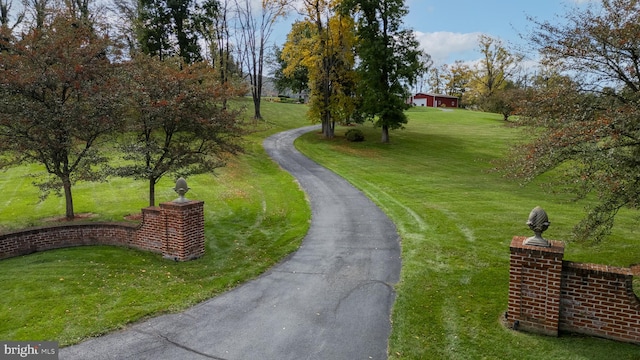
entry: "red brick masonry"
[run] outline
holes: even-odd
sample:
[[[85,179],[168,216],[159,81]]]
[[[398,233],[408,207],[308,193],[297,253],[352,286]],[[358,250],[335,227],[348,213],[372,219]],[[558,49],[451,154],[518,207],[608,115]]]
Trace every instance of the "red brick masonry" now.
[[[548,248],[522,245],[526,237],[514,237],[511,243],[509,298],[507,317],[509,324],[521,330],[550,335],[557,335],[559,331],[578,333],[633,343],[640,344],[640,301],[633,291],[632,285],[633,275],[631,269],[611,267],[603,265],[575,263],[563,260],[564,246],[561,242],[551,241],[552,246]]]
[[[67,247],[90,245],[112,245],[123,246],[160,253],[167,258],[178,261],[184,261],[198,258],[204,254],[204,201],[190,201],[183,203],[163,203],[158,207],[151,207],[142,209],[143,216],[141,224],[117,223],[97,223],[67,224],[48,227],[38,227],[0,235],[0,259],[29,254],[35,252]]]

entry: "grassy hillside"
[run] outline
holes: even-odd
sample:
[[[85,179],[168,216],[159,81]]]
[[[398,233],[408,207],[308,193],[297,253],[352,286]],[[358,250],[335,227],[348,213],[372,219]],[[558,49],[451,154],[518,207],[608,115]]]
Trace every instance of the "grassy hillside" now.
[[[506,126],[497,115],[458,110],[449,112],[418,107],[409,112],[410,120],[405,130],[391,132],[391,144],[379,144],[380,132],[369,124],[360,127],[368,138],[362,143],[350,143],[341,138],[347,128],[338,128],[336,139],[326,141],[311,133],[296,141],[297,146],[315,160],[341,174],[371,197],[395,222],[402,237],[403,265],[393,316],[390,357],[394,359],[638,359],[638,347],[605,340],[571,336],[553,338],[509,331],[499,321],[507,306],[509,243],[514,235],[531,235],[525,223],[531,209],[538,204],[548,212],[552,224],[545,237],[560,240],[569,239],[571,228],[583,214],[584,202],[573,203],[571,194],[551,193],[542,180],[523,186],[505,179],[492,170],[492,161],[505,156],[509,145],[525,138],[526,134]],[[189,178],[190,198],[205,200],[207,255],[196,261],[178,264],[162,260],[157,255],[110,247],[64,249],[0,261],[0,339],[55,339],[67,344],[120,327],[128,322],[169,311],[177,311],[255,276],[297,247],[308,226],[309,209],[294,180],[268,159],[260,144],[266,136],[287,129],[306,125],[304,105],[264,103],[263,113],[267,121],[256,123],[256,130],[248,139],[247,152],[216,174]],[[1,177],[0,230],[44,223],[44,219],[64,214],[64,203],[54,196],[41,203],[28,175],[37,167],[10,169]],[[118,220],[146,205],[146,185],[128,180],[115,179],[103,184],[83,183],[75,187],[77,213],[94,213],[92,220]],[[636,212],[622,211],[613,234],[600,245],[568,243],[565,259],[622,266],[640,262]],[[159,202],[176,198],[171,179],[166,179],[156,188]]]
[[[350,143],[339,137],[332,141],[320,140],[316,134],[309,134],[296,143],[306,154],[345,177],[375,201],[395,221],[402,238],[402,274],[394,309],[390,356],[395,359],[588,359],[605,358],[628,359],[638,358],[638,347],[599,339],[563,336],[559,339],[513,332],[504,328],[499,322],[507,307],[508,288],[509,244],[514,235],[532,236],[525,223],[532,208],[542,206],[549,214],[551,225],[544,237],[560,240],[569,239],[571,230],[583,214],[584,202],[575,203],[570,195],[550,192],[542,180],[523,186],[504,179],[494,171],[492,161],[504,156],[509,145],[522,139],[526,134],[506,126],[497,115],[459,110],[447,112],[436,109],[414,108],[409,113],[410,120],[405,130],[391,132],[391,144],[379,144],[380,132],[368,125],[361,127],[368,140],[362,143]],[[622,266],[640,262],[640,250],[636,240],[640,235],[636,227],[637,214],[627,211],[619,216],[614,234],[599,246],[574,243],[567,244],[565,259]]]

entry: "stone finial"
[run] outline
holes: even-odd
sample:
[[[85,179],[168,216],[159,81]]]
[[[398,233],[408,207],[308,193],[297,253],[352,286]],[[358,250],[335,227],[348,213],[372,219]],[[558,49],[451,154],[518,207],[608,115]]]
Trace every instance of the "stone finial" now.
[[[176,181],[176,185],[174,189],[179,196],[179,198],[174,200],[173,202],[177,203],[181,203],[188,202],[189,200],[185,198],[185,194],[189,191],[190,188],[189,188],[185,179],[181,177]]]
[[[529,227],[535,234],[535,236],[526,239],[523,244],[527,245],[545,247],[551,247],[550,243],[542,237],[542,233],[547,230],[550,224],[547,214],[541,207],[537,206],[531,211],[528,220],[526,223]]]

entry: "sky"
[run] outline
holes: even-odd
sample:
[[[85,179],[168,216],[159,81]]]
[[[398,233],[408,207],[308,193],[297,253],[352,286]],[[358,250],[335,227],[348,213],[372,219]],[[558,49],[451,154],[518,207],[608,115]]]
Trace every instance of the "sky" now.
[[[543,21],[555,22],[572,7],[585,5],[600,0],[458,0],[454,1],[438,0],[404,0],[410,12],[404,19],[405,27],[414,30],[422,49],[431,55],[436,66],[453,62],[457,60],[472,63],[479,59],[478,44],[478,35],[483,34],[500,39],[506,46],[515,46],[527,44],[521,37],[530,31],[532,24],[528,19],[530,17]],[[280,29],[274,33],[274,41],[281,46],[286,39],[286,34],[290,28],[291,19],[280,24]],[[534,58],[534,53],[529,58]]]

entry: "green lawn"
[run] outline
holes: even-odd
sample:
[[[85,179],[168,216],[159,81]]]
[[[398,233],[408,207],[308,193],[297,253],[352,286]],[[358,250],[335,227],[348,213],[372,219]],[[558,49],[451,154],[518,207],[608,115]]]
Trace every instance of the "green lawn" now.
[[[196,261],[177,263],[165,260],[160,255],[113,247],[91,247],[60,249],[0,261],[0,339],[23,340],[57,340],[63,346],[118,328],[147,316],[180,310],[220,293],[263,272],[298,247],[308,228],[310,210],[303,193],[293,179],[268,158],[261,145],[263,138],[272,133],[308,124],[301,116],[307,109],[301,105],[278,105],[266,102],[263,110],[266,118],[278,120],[258,123],[246,144],[246,152],[213,175],[209,174],[188,178],[190,190],[186,197],[205,201],[206,255]],[[64,214],[64,200],[53,195],[43,202],[38,202],[38,193],[31,183],[29,174],[38,170],[37,166],[9,169],[0,180],[3,197],[0,208],[0,232],[27,226],[45,224]],[[117,178],[105,183],[81,183],[73,188],[76,213],[93,213],[91,221],[108,220],[122,220],[127,214],[136,213],[148,204],[146,183]],[[177,197],[172,179],[166,178],[157,185],[156,197],[159,202],[170,201]]]
[[[391,132],[391,144],[379,144],[380,132],[369,124],[360,127],[368,138],[362,143],[349,143],[341,137],[348,128],[338,128],[336,140],[326,141],[311,132],[295,142],[302,151],[348,179],[384,209],[397,226],[402,238],[403,266],[393,316],[390,356],[394,359],[639,359],[639,346],[579,336],[547,337],[514,332],[503,327],[499,321],[507,307],[509,244],[514,235],[531,235],[525,223],[531,209],[540,204],[548,213],[552,224],[545,237],[560,240],[569,239],[571,228],[583,214],[584,203],[574,203],[570,194],[553,194],[539,181],[523,187],[491,171],[492,161],[505,156],[508,144],[522,139],[526,135],[505,125],[497,115],[459,110],[449,112],[419,107],[410,111],[407,129]],[[182,309],[255,276],[297,247],[308,226],[309,208],[294,181],[267,158],[261,146],[263,138],[278,131],[306,125],[304,105],[264,103],[263,113],[268,122],[257,124],[259,130],[250,136],[246,153],[213,176],[207,175],[188,179],[191,190],[186,197],[205,200],[207,253],[203,259],[184,263],[167,262],[157,255],[110,247],[95,247],[63,249],[0,261],[0,339],[24,340],[53,339],[65,344],[114,329],[146,316]],[[63,200],[53,197],[39,204],[37,193],[26,174],[35,169],[20,168],[3,173],[0,183],[4,196],[0,204],[0,230],[42,224],[42,219],[64,214]],[[77,213],[96,213],[94,220],[116,220],[146,205],[146,185],[121,179],[102,184],[79,184],[75,189]],[[640,262],[640,249],[637,245],[637,212],[623,211],[613,234],[600,245],[568,243],[564,259],[624,266]],[[158,186],[157,196],[160,201],[174,200],[173,183],[167,179]]]
[[[368,125],[361,127],[368,139],[362,143],[349,143],[339,136],[333,141],[322,140],[315,134],[309,134],[295,143],[306,154],[345,177],[377,203],[395,221],[402,238],[402,271],[394,308],[390,352],[392,359],[639,359],[640,351],[637,346],[584,337],[565,336],[554,338],[513,332],[501,326],[500,320],[507,308],[508,288],[509,244],[514,235],[531,236],[531,232],[525,224],[531,209],[540,204],[548,213],[552,224],[545,237],[560,240],[569,239],[572,227],[582,217],[584,203],[574,203],[570,194],[553,194],[540,181],[524,186],[504,179],[492,169],[492,161],[504,156],[508,145],[524,137],[522,131],[505,126],[498,115],[460,110],[446,112],[436,109],[415,108],[409,112],[407,129],[391,132],[391,144],[379,144],[380,132]],[[637,244],[638,233],[636,229],[637,213],[627,212],[620,215],[614,235],[598,246],[574,243],[567,244],[565,259],[622,266],[640,262],[640,248]],[[347,129],[339,129],[336,134],[342,135]]]

